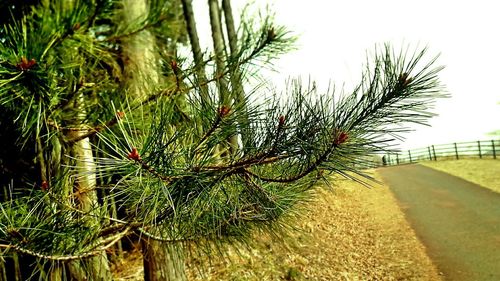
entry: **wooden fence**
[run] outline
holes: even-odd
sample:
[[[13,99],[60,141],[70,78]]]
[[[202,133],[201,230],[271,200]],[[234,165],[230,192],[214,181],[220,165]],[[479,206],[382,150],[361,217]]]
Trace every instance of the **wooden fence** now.
[[[404,151],[396,154],[387,154],[383,156],[382,163],[385,165],[395,165],[411,163],[415,163],[421,161],[435,161],[449,159],[474,158],[486,158],[495,159],[500,158],[500,140],[481,140],[483,141],[463,142],[459,142],[447,144],[433,145],[423,148]]]

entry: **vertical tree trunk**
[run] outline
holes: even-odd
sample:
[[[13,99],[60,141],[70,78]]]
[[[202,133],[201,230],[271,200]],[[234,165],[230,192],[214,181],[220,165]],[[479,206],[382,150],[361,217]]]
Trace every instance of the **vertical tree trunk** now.
[[[230,55],[234,57],[238,55],[239,51],[238,44],[238,40],[234,22],[230,0],[223,0],[222,4],[226,26],[230,50]],[[243,87],[241,79],[241,74],[239,70],[239,66],[235,65],[231,71],[231,83],[233,90],[233,96],[238,103],[244,103],[245,96]]]
[[[232,95],[237,105],[242,107],[242,111],[245,113],[241,121],[247,124],[240,124],[240,136],[244,146],[247,142],[244,132],[241,132],[241,128],[246,126],[249,122],[248,111],[247,111],[245,94],[243,86],[241,73],[239,69],[239,65],[235,64],[232,68],[230,74],[232,90]],[[230,0],[222,0],[222,4],[226,26],[230,50],[230,56],[234,57],[238,56],[239,51],[237,34],[235,28],[234,19],[233,17],[231,4]]]
[[[79,176],[74,183],[69,183],[74,187],[74,191],[78,196],[78,208],[85,212],[94,213],[98,206],[96,187],[96,168],[91,143],[89,138],[85,138],[69,146],[70,153],[76,160],[76,172]],[[99,255],[79,261],[73,261],[68,264],[72,280],[84,280],[103,281],[113,279],[106,254],[103,250]],[[73,106],[75,114],[76,127],[87,119],[87,113],[83,106],[85,103],[83,94],[80,95]],[[74,9],[74,0],[63,0],[67,10]],[[77,131],[68,133],[69,139],[82,135],[86,131]],[[98,223],[98,217],[96,215],[86,223],[93,224]]]
[[[208,85],[206,85],[207,79],[205,71],[205,67],[204,62],[196,26],[195,18],[192,6],[192,0],[181,0],[183,8],[183,15],[186,23],[187,31],[191,46],[196,69],[196,75],[198,82],[201,86],[200,88],[201,92],[201,97],[203,101],[208,101]]]
[[[216,68],[216,74],[219,91],[219,98],[222,104],[228,106],[230,105],[230,99],[227,82],[224,77],[222,77],[225,70],[225,65],[224,61],[225,55],[225,49],[224,38],[222,30],[220,13],[220,9],[219,5],[218,0],[208,0],[210,19],[210,23],[211,27],[213,44],[215,56]]]
[[[69,151],[76,161],[76,174],[79,175],[74,182],[69,181],[68,185],[74,188],[74,193],[78,202],[77,208],[92,215],[98,207],[98,201],[97,194],[95,189],[96,185],[96,173],[95,160],[89,138],[85,138],[73,144],[69,147]],[[67,263],[72,280],[111,280],[112,276],[108,259],[104,251],[98,255],[81,261],[74,261]],[[74,105],[74,109],[77,113],[77,122],[85,120],[87,112],[81,108],[84,98],[82,94]],[[79,137],[84,131],[69,132],[67,138],[72,139]],[[96,212],[96,216],[92,216],[87,223],[92,224],[98,223],[98,217]]]
[[[143,238],[142,243],[143,256],[144,274],[144,281],[178,281],[187,280],[185,269],[183,252],[180,246],[173,244],[162,243],[148,238]]]
[[[131,96],[138,100],[144,100],[155,89],[150,85],[156,85],[160,82],[158,58],[155,52],[155,40],[152,34],[148,31],[144,30],[125,39],[123,43],[124,59],[127,63],[125,66],[125,86]],[[181,249],[174,246],[169,246],[162,242],[153,240],[142,240],[142,245],[144,272],[144,280],[153,281],[162,281],[187,280],[185,273],[184,260]],[[123,21],[125,25],[128,25],[146,18],[148,14],[148,6],[146,0],[123,0]]]
[[[226,56],[224,39],[220,11],[221,11],[218,0],[208,0],[213,44],[215,54],[216,68],[216,74],[218,85],[220,103],[225,106],[231,107],[232,103],[232,97],[224,73],[226,69],[225,60]],[[229,151],[229,155],[225,153],[221,156],[228,156],[231,155],[238,150],[238,139],[236,134],[228,139]]]
[[[53,149],[50,154],[66,155],[71,154],[76,160],[76,168],[72,173],[80,175],[66,181],[63,195],[71,202],[74,194],[78,194],[78,204],[76,207],[85,212],[92,213],[98,205],[97,195],[95,190],[96,184],[96,180],[95,167],[90,140],[86,138],[77,142],[70,144],[64,152],[60,150],[60,145],[57,149],[50,145],[42,143],[39,131],[37,134],[36,153],[36,162],[40,169],[40,177],[42,181],[50,182],[50,176],[57,174],[56,170],[60,169],[61,164],[69,164],[67,163],[58,163],[54,165],[47,165],[44,155],[44,150]],[[103,281],[112,279],[111,273],[105,251],[103,251],[100,255],[83,260],[77,260],[65,263],[48,261],[47,265],[38,264],[41,280],[84,280]],[[82,124],[86,118],[86,113],[83,108],[84,100],[84,96],[79,96],[71,107],[73,120],[67,120],[75,127],[82,127],[82,131],[71,131],[65,134],[64,139],[73,139],[85,133]],[[22,269],[20,268],[17,254],[13,254],[13,268],[8,268],[9,271],[13,269],[13,275],[7,272],[7,279],[18,280],[19,276],[28,277],[32,278],[29,273],[33,268],[34,264],[32,259],[22,259]],[[62,4],[65,10],[69,12],[74,8],[74,0],[62,0]],[[42,0],[41,5],[46,9],[50,9],[51,1],[47,0]],[[98,223],[98,218],[93,218],[88,221],[89,225]],[[3,274],[0,271],[0,279]]]

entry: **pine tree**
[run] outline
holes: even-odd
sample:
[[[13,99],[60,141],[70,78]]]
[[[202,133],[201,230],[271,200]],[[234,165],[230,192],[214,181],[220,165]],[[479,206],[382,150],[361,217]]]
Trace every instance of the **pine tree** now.
[[[28,7],[17,4],[0,32],[0,132],[4,145],[0,155],[2,186],[0,221],[1,280],[35,276],[42,279],[106,280],[110,278],[108,255],[124,237],[137,236],[143,249],[146,280],[184,280],[183,259],[186,254],[216,254],[222,246],[247,244],[252,230],[280,234],[292,223],[297,204],[308,198],[317,181],[336,173],[352,178],[356,174],[368,178],[361,169],[366,163],[364,155],[388,151],[391,140],[405,130],[404,123],[424,123],[432,115],[428,110],[434,99],[443,96],[433,58],[425,62],[425,50],[395,52],[387,45],[375,54],[357,86],[349,96],[332,92],[318,93],[314,83],[290,82],[285,100],[275,94],[269,99],[258,101],[258,90],[245,92],[259,76],[260,69],[269,65],[275,57],[292,49],[294,39],[286,29],[265,18],[259,22],[243,18],[240,30],[235,30],[230,1],[209,1],[214,48],[213,54],[201,52],[191,1],[139,0],[45,0]],[[192,57],[182,57],[176,49],[189,41]]]

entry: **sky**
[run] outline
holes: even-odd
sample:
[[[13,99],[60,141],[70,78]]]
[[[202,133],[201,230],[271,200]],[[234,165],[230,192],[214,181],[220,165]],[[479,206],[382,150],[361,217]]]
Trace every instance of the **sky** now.
[[[430,120],[430,127],[415,126],[413,131],[404,135],[406,140],[400,144],[401,149],[419,148],[433,144],[492,139],[487,133],[500,129],[500,88],[496,86],[500,79],[500,35],[498,31],[500,20],[498,14],[500,3],[494,0],[455,1],[433,0],[408,1],[404,0],[352,0],[346,1],[328,0],[254,0],[254,7],[263,7],[270,5],[271,10],[275,12],[275,22],[286,26],[299,36],[298,50],[288,53],[274,63],[278,72],[268,74],[273,83],[282,84],[290,77],[310,77],[320,85],[326,87],[331,81],[337,88],[343,88],[348,92],[359,80],[369,52],[373,52],[375,46],[388,43],[396,47],[407,46],[411,48],[427,47],[430,56],[439,55],[438,64],[446,67],[440,74],[440,78],[451,98],[438,100],[433,111],[440,115]],[[197,22],[201,31],[206,35],[209,31],[209,26],[203,26],[203,22],[208,22],[208,15],[197,14]],[[243,0],[232,0],[235,15],[248,1]],[[195,8],[199,6],[198,11],[207,10],[202,8],[207,0],[194,0]]]

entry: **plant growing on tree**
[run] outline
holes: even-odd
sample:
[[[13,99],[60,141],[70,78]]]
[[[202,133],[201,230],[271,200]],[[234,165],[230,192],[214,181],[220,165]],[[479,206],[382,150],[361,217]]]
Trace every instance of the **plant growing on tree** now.
[[[260,102],[248,102],[258,91],[245,93],[243,84],[258,76],[259,68],[293,47],[293,39],[285,29],[266,19],[258,26],[244,19],[239,33],[235,31],[230,1],[209,1],[214,47],[213,55],[202,54],[190,1],[69,0],[65,1],[44,1],[6,23],[0,34],[0,133],[6,148],[0,155],[3,190],[0,207],[0,245],[3,262],[0,279],[18,275],[19,267],[28,267],[42,279],[84,279],[89,272],[92,280],[109,279],[108,253],[125,237],[136,234],[142,242],[147,280],[183,279],[182,266],[184,248],[212,254],[224,243],[235,244],[247,243],[252,231],[257,230],[279,233],[290,223],[298,203],[307,198],[315,183],[333,172],[352,178],[352,173],[365,176],[360,169],[365,164],[364,155],[387,151],[392,138],[405,130],[395,126],[410,122],[423,124],[432,115],[428,110],[434,99],[443,96],[437,77],[440,67],[434,67],[435,60],[424,61],[425,50],[397,53],[387,46],[377,53],[351,95],[337,95],[332,91],[318,94],[314,84],[305,85],[298,80],[288,86],[286,99],[273,98]],[[193,58],[181,58],[176,51],[177,43],[187,44],[189,37]],[[174,265],[166,269],[155,258]],[[228,34],[229,45],[225,41],[223,26]],[[220,12],[227,22],[222,24]],[[6,265],[15,265],[11,272]]]

